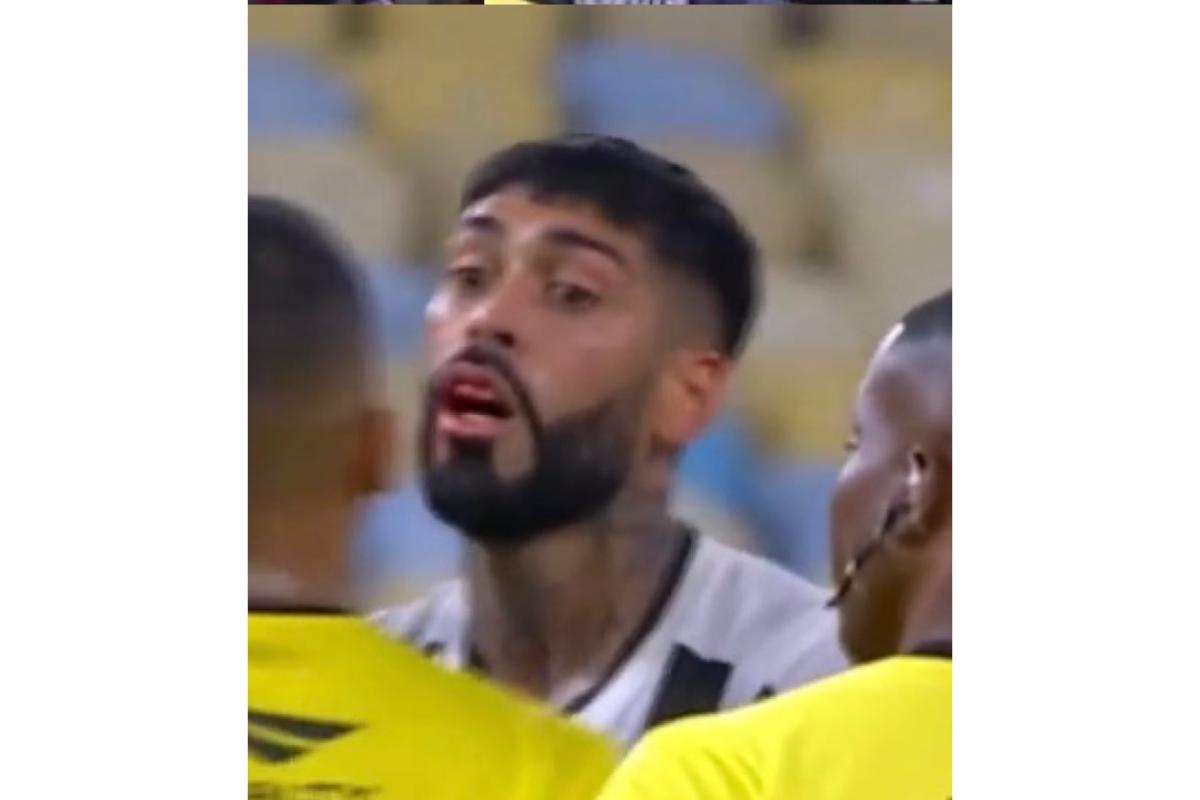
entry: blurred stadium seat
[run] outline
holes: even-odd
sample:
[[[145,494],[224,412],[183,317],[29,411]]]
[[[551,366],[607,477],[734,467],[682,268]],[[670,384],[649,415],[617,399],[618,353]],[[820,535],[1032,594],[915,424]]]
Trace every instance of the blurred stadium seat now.
[[[556,124],[552,98],[539,88],[544,86],[556,44],[554,16],[536,13],[513,15],[498,13],[488,26],[453,24],[479,12],[469,8],[442,8],[435,12],[394,14],[385,9],[359,9],[373,21],[367,46],[356,47],[341,58],[344,71],[365,99],[377,143],[402,155],[411,155],[411,149],[451,136],[481,138],[493,146],[496,142],[538,135]],[[452,36],[444,35],[448,25],[455,31]],[[496,48],[494,42],[503,40],[505,47]]]
[[[300,51],[280,48],[259,48],[251,49],[248,62],[249,128],[251,136],[278,135],[339,136],[353,133],[359,124],[357,103],[341,81]]]
[[[862,322],[864,318],[863,302],[858,290],[841,275],[815,271],[802,263],[773,261],[767,263],[763,273],[763,294],[767,299],[761,311],[754,336],[749,345],[745,360],[749,362],[766,361],[779,368],[795,373],[806,358],[816,357],[824,359],[832,357],[855,364],[866,358],[881,332],[864,329]],[[782,365],[791,357],[796,365],[788,369]]]
[[[697,49],[701,42],[704,51],[714,55],[734,58],[746,64],[754,64],[771,51],[778,39],[779,15],[777,9],[700,7],[690,9],[684,14],[677,13],[677,9],[651,6],[625,8],[621,14],[592,15],[586,28],[589,38],[604,41],[644,43],[659,47]],[[720,30],[720,36],[711,35],[714,30]]]
[[[252,192],[280,195],[301,203],[328,220],[353,247],[359,256],[371,262],[394,262],[407,248],[404,238],[406,231],[401,223],[411,212],[411,204],[403,178],[386,169],[357,138],[310,136],[253,136],[249,149],[249,185]]]
[[[436,275],[431,268],[387,264],[368,270],[368,287],[375,312],[381,329],[379,335],[388,359],[395,362],[419,358],[422,343],[425,307],[433,291]]]
[[[685,452],[680,465],[679,477],[682,484],[708,497],[734,514],[747,517],[753,512],[753,476],[757,467],[754,446],[741,421],[734,414],[726,413],[713,422],[699,439]]]
[[[736,60],[696,49],[670,48],[642,42],[590,42],[567,47],[561,52],[557,66],[557,85],[567,129],[627,136],[639,140],[674,138],[764,150],[776,149],[785,134],[786,115],[767,85]]]
[[[408,484],[373,501],[363,514],[355,541],[353,560],[356,582],[368,607],[384,607],[410,599],[436,583],[457,574],[463,551],[461,538],[434,516],[426,506],[417,486]]]
[[[766,553],[779,562],[819,584],[830,584],[828,546],[828,498],[835,484],[839,468],[826,461],[782,460],[765,462],[756,477],[758,524]]]
[[[642,139],[645,144],[688,166],[720,193],[754,236],[765,259],[769,262],[795,259],[802,245],[803,227],[802,221],[804,196],[791,181],[792,166],[773,151],[700,142],[693,139]]]
[[[252,46],[279,45],[312,53],[318,52],[327,47],[333,38],[336,30],[336,18],[340,10],[331,6],[322,5],[302,8],[257,8],[251,5],[248,10],[249,36]]]
[[[937,61],[946,65],[948,74],[949,59],[951,55],[951,37],[946,34],[947,10],[929,6],[916,8],[895,6],[860,5],[856,7],[844,7],[826,15],[825,42],[829,47],[858,55],[874,56],[895,54]]]

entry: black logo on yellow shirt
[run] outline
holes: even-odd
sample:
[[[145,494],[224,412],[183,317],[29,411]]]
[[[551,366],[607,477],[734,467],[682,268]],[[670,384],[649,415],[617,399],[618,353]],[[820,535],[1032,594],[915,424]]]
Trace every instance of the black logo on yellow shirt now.
[[[287,763],[308,753],[320,746],[329,743],[358,729],[361,725],[272,714],[249,710],[249,755],[259,761],[274,764]]]
[[[376,800],[382,788],[323,782],[315,782],[304,784],[284,784],[265,782],[250,782],[248,796],[249,800]]]

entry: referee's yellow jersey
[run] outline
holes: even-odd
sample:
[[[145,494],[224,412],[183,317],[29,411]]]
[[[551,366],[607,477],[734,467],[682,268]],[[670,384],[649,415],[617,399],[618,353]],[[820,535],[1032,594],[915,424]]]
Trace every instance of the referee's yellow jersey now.
[[[410,648],[391,642],[359,618],[337,613],[251,613],[249,619],[249,800],[287,800],[318,797],[327,800],[593,800],[614,765],[615,749],[605,739],[469,676],[444,671]]]
[[[726,713],[694,718],[668,725],[649,734],[618,769],[600,800],[913,800],[948,800],[951,796],[951,659],[938,655],[904,655],[862,666],[767,701]]]

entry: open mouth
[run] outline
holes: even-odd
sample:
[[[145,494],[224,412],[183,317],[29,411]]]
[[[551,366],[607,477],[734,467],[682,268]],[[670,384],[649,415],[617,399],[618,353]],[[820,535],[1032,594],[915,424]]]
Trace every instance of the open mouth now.
[[[451,367],[439,383],[436,398],[437,405],[436,426],[439,434],[453,438],[480,441],[496,440],[515,415],[514,401],[504,382],[490,370],[480,366],[465,363]]]

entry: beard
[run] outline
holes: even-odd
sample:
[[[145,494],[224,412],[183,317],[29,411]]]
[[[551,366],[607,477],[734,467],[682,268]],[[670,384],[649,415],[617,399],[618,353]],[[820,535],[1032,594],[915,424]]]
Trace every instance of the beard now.
[[[442,464],[433,464],[436,404],[432,395],[427,401],[422,425],[420,457],[424,498],[436,516],[471,539],[485,545],[518,546],[564,526],[590,518],[612,503],[623,487],[632,467],[638,416],[641,409],[641,392],[629,391],[582,412],[543,425],[523,385],[506,369],[534,443],[531,469],[516,478],[502,479],[493,466],[493,442],[454,442]]]

